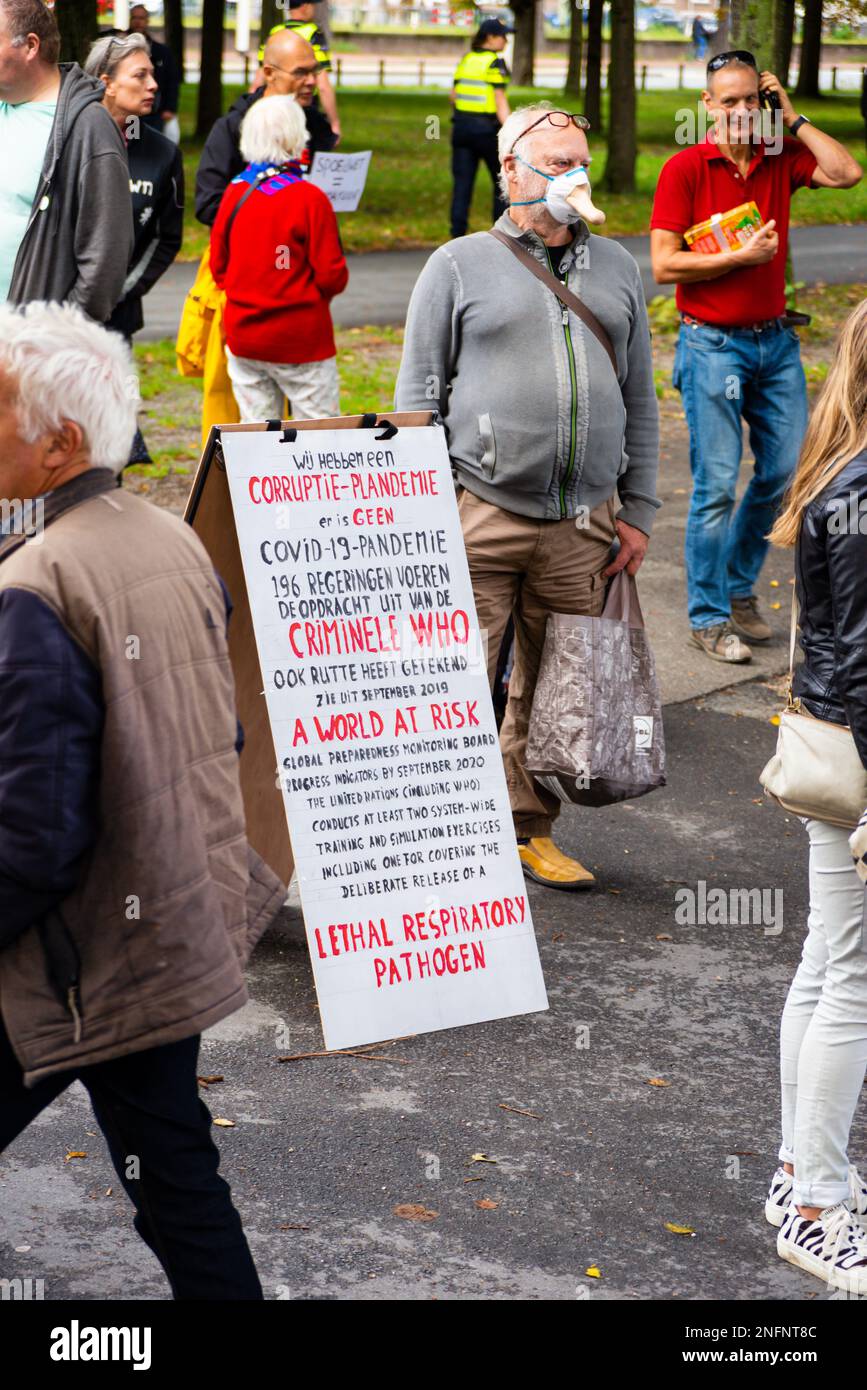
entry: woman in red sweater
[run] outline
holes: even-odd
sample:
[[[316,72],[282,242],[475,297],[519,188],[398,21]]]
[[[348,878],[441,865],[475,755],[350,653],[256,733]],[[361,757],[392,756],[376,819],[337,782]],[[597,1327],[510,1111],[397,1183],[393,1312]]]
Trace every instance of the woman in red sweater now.
[[[339,389],[330,300],[345,289],[348,276],[335,215],[327,196],[317,187],[303,180],[299,158],[308,140],[304,112],[292,96],[266,95],[251,106],[241,125],[240,148],[248,166],[226,188],[211,235],[210,266],[216,282],[227,298],[224,315],[228,372],[243,422],[280,417],[285,396],[289,399],[291,417],[302,419],[339,415]]]

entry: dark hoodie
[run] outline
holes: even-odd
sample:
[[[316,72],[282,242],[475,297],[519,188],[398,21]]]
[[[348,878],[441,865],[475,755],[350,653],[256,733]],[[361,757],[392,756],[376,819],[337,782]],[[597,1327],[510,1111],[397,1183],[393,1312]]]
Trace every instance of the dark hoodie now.
[[[264,88],[259,88],[255,93],[242,93],[227,113],[214,123],[205,143],[196,175],[195,202],[195,215],[199,221],[209,226],[215,222],[225,188],[245,167],[246,162],[240,152],[240,126],[249,107],[264,96]],[[303,108],[308,132],[308,144],[300,162],[306,170],[314,153],[333,149],[336,137],[323,114],[314,106]]]
[[[61,83],[56,112],[27,228],[17,253],[8,296],[9,303],[25,303],[40,300],[75,303],[94,320],[104,323],[120,299],[133,245],[133,231],[127,160],[121,132],[101,103],[105,89],[73,63],[60,64]]]

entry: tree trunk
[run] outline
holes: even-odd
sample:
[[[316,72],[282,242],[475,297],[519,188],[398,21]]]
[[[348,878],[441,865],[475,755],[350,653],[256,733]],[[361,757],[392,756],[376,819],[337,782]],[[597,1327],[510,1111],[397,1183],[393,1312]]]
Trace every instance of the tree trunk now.
[[[823,0],[804,0],[804,13],[800,64],[796,92],[798,96],[819,97],[819,70],[820,66]]]
[[[222,66],[224,31],[224,0],[203,0],[201,36],[201,66],[198,98],[196,138],[205,139],[214,123],[222,114]]]
[[[747,49],[754,54],[760,71],[770,69],[772,54],[772,44],[775,0],[730,0],[729,45],[732,49]]]
[[[590,122],[592,130],[599,133],[603,131],[601,96],[602,30],[603,10],[603,0],[588,0],[584,113]]]
[[[533,86],[535,46],[535,0],[514,0],[511,7],[515,17],[515,28],[512,81],[515,86]]]
[[[182,14],[182,0],[164,0],[164,39],[171,52],[175,62],[180,81],[184,82],[184,34]]]
[[[635,53],[634,24],[634,0],[612,0],[610,12],[611,34],[610,46],[611,58],[609,82],[609,114],[608,155],[603,186],[611,193],[626,193],[635,191],[636,133]]]
[[[60,0],[55,9],[61,40],[60,61],[73,61],[83,63],[92,44],[98,35],[98,17],[96,0]]]
[[[774,11],[774,23],[772,47],[771,70],[778,78],[784,89],[788,90],[795,19],[795,11],[794,0],[777,0]]]
[[[570,30],[568,48],[568,69],[563,93],[581,99],[581,79],[583,36],[583,0],[571,0],[570,9]]]
[[[260,26],[260,43],[264,44],[272,27],[284,21],[286,17],[283,10],[278,8],[275,0],[262,0]]]

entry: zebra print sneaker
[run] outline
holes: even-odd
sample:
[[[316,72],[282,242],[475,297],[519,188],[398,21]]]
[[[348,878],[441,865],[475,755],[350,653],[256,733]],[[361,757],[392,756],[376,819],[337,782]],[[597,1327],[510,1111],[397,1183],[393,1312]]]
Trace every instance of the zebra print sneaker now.
[[[791,1201],[793,1178],[781,1165],[777,1169],[773,1177],[765,1207],[765,1215],[769,1223],[778,1228],[782,1225],[786,1211]],[[849,1165],[850,1198],[848,1204],[853,1214],[867,1230],[867,1185],[854,1165]]]
[[[793,1202],[787,1208],[777,1239],[777,1252],[780,1257],[823,1280],[832,1288],[839,1288],[858,1295],[867,1295],[867,1234],[844,1201],[823,1211],[815,1221],[802,1216]]]

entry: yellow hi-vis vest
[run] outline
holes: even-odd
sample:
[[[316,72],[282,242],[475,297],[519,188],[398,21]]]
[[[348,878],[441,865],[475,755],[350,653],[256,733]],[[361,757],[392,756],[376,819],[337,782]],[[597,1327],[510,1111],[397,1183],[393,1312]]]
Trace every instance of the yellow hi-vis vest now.
[[[508,84],[508,69],[499,54],[491,50],[469,51],[462,59],[455,72],[453,83],[455,95],[455,112],[489,115],[496,115],[495,88],[499,86],[504,87]]]
[[[313,46],[316,59],[327,70],[331,69],[330,53],[326,46],[325,36],[314,21],[305,22],[301,21],[287,21],[274,25],[269,31],[268,38],[274,34],[283,30],[289,29],[297,33]],[[258,51],[258,59],[260,67],[264,60],[265,43],[262,43]]]

